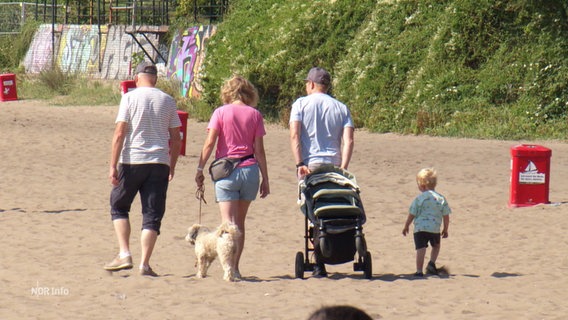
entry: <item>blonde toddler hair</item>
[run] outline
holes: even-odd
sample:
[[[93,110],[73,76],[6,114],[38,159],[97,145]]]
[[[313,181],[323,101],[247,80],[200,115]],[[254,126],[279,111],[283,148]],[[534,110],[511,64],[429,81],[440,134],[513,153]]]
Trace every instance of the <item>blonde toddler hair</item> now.
[[[432,168],[424,168],[419,171],[416,177],[417,184],[422,187],[428,190],[434,190],[437,184],[437,172]]]
[[[245,104],[252,107],[256,107],[258,103],[259,98],[258,91],[250,81],[241,76],[236,75],[229,79],[226,80],[221,90],[221,99],[223,104],[228,104],[233,102],[239,100]]]

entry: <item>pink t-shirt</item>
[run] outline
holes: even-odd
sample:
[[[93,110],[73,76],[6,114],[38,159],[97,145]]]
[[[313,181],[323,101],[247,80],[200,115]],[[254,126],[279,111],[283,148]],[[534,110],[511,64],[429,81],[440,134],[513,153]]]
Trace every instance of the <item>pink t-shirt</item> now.
[[[254,154],[254,142],[257,137],[261,137],[266,134],[261,113],[256,109],[249,106],[233,104],[229,104],[217,108],[213,113],[207,128],[217,130],[219,134],[217,144],[215,158],[229,157],[234,158],[238,158]],[[256,159],[252,158],[242,162],[239,166],[246,166],[256,163]]]

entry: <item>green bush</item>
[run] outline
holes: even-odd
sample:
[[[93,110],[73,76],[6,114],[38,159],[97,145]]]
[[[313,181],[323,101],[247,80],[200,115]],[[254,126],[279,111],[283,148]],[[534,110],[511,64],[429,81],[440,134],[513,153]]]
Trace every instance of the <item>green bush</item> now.
[[[360,1],[354,6],[352,1],[237,0],[231,2],[232,10],[209,43],[204,74],[204,105],[200,106],[206,116],[219,104],[219,89],[224,79],[235,73],[248,77],[259,89],[261,96],[260,110],[270,119],[279,119],[286,124],[289,107],[297,97],[304,94],[302,80],[311,65],[319,65],[328,69],[334,78],[332,94],[350,106],[356,125],[378,132],[495,138],[527,138],[560,137],[566,126],[568,57],[565,53],[568,48],[568,4],[559,0],[478,0],[404,0],[388,2]]]
[[[23,71],[19,64],[24,59],[39,23],[28,21],[22,28],[20,33],[16,36],[12,34],[0,36],[0,73],[6,73],[10,72],[14,73]]]
[[[258,87],[261,99],[259,108],[267,118],[274,120],[285,115],[290,104],[293,100],[304,93],[303,79],[312,66],[319,65],[333,71],[336,62],[342,59],[346,47],[354,37],[360,25],[366,18],[368,7],[376,1],[359,1],[355,7],[350,1],[293,1],[271,0],[260,1],[248,0],[233,1],[231,14],[220,24],[217,31],[208,44],[203,78],[204,100],[212,108],[219,104],[219,91],[224,79],[238,73],[250,80]]]

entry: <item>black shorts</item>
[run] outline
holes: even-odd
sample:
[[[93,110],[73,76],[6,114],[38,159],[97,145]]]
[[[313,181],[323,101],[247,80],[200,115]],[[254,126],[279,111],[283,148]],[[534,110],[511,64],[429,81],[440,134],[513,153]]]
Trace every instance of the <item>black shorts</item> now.
[[[441,237],[440,233],[420,232],[415,232],[414,235],[415,248],[418,250],[423,248],[427,248],[429,243],[434,247],[439,245]]]
[[[142,224],[142,229],[150,229],[160,233],[161,221],[165,213],[166,197],[169,180],[169,166],[162,164],[142,164],[138,165],[120,164],[118,168],[118,176],[119,184],[112,189],[110,197],[111,214],[112,220],[119,219],[128,219],[132,203],[137,193],[140,193],[140,197],[142,208],[143,219]]]

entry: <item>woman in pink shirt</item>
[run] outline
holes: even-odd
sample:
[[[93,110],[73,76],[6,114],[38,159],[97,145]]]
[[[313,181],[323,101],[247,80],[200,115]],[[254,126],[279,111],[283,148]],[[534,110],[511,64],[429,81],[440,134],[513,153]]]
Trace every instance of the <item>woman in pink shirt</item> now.
[[[260,198],[265,198],[270,192],[267,164],[263,142],[263,137],[266,133],[261,113],[255,108],[259,99],[257,90],[248,80],[239,76],[234,76],[224,83],[221,92],[221,98],[224,105],[216,109],[213,113],[208,126],[208,134],[200,156],[195,179],[198,187],[203,186],[204,182],[203,170],[216,144],[215,159],[226,157],[235,158],[248,158],[240,163],[231,175],[215,182],[215,194],[221,213],[222,222],[228,221],[237,225],[242,234],[238,242],[238,248],[234,264],[235,268],[235,278],[241,278],[239,267],[240,257],[243,251],[245,235],[245,220],[248,209],[252,201],[256,199],[256,194],[260,193]]]

